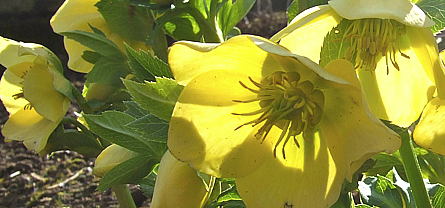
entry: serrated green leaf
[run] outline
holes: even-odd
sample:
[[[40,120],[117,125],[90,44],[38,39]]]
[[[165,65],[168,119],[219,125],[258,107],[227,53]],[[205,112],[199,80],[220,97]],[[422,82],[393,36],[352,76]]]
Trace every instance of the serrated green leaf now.
[[[86,83],[97,83],[106,84],[114,86],[118,86],[122,84],[120,79],[129,73],[128,67],[125,62],[119,60],[115,60],[105,57],[101,57],[96,62],[91,71],[87,75]]]
[[[141,41],[145,41],[152,28],[153,24],[153,20],[150,15],[145,8],[135,6],[131,4],[129,0],[101,0],[95,5],[106,21],[111,31],[127,39]]]
[[[134,121],[127,124],[126,126],[127,126],[133,129],[141,134],[145,137],[150,139],[166,143],[167,139],[168,131],[168,123],[165,121],[160,119],[155,116],[148,114],[143,117],[139,118]]]
[[[351,21],[343,19],[335,28],[334,28],[328,33],[324,39],[322,48],[320,54],[320,62],[319,64],[323,67],[327,65],[329,63],[334,60],[343,58],[345,56],[346,50],[349,46],[350,43],[346,41],[343,41],[343,37],[346,31],[351,23]]]
[[[125,113],[130,115],[134,117],[135,118],[141,118],[148,114],[149,114],[146,110],[142,109],[136,102],[132,101],[124,101],[124,104],[127,109],[126,109]]]
[[[445,29],[445,1],[441,0],[423,0],[417,3],[417,5],[435,22],[435,25],[431,28],[434,34],[435,32],[435,34]]]
[[[142,178],[148,174],[153,167],[158,161],[152,159],[151,156],[145,155],[139,155],[126,161],[116,166],[105,174],[103,178],[101,179],[97,188],[99,191],[103,191],[115,185],[121,184],[134,183],[138,183]]]
[[[172,112],[178,98],[184,86],[179,85],[174,80],[166,78],[156,78],[156,82],[139,83],[129,80],[123,80],[124,84],[135,101],[144,109],[148,111],[152,114],[164,120],[169,121],[171,117]]]
[[[126,49],[129,60],[130,69],[136,76],[140,81],[154,81],[156,77],[162,77],[173,78],[173,76],[168,65],[157,57],[152,56],[149,52],[141,50],[137,51],[130,47],[131,46],[126,45]]]
[[[98,34],[89,32],[75,30],[73,31],[65,32],[61,33],[62,35],[68,37],[66,38],[72,39],[100,54],[103,56],[108,57],[115,59],[119,59],[123,60],[123,58],[122,54],[118,48],[113,42]]]
[[[169,14],[170,16],[169,20],[165,21],[164,26],[164,28],[167,34],[176,40],[181,40],[200,41],[200,40],[202,36],[200,27],[194,16],[188,13],[184,12],[177,12],[173,13],[173,12]]]
[[[166,148],[166,142],[159,141],[144,137],[142,134],[127,126],[126,125],[136,120],[137,119],[125,113],[116,111],[108,111],[100,115],[84,115],[86,121],[93,132],[102,138],[112,143],[117,144],[128,149],[142,154],[149,155],[156,160],[160,160]]]
[[[288,18],[288,22],[292,21],[298,14],[307,9],[318,5],[322,5],[327,4],[328,0],[293,0],[289,7],[288,8],[287,12]]]
[[[89,51],[87,50],[83,52],[82,57],[85,60],[90,63],[95,64],[99,59],[103,57],[103,56],[96,52],[92,51]]]

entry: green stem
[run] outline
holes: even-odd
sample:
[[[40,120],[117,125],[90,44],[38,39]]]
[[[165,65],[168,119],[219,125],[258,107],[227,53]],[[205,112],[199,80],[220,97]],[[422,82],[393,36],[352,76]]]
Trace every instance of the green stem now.
[[[125,184],[118,184],[120,185],[116,185],[111,188],[115,195],[119,203],[119,207],[122,208],[136,208],[135,202],[134,201],[129,190],[127,185]]]
[[[399,150],[406,174],[412,190],[415,203],[416,203],[417,207],[422,208],[432,208],[432,206],[425,187],[421,173],[419,164],[416,155],[415,156],[413,145],[408,130],[404,130],[403,132],[399,132],[402,140],[402,144]]]

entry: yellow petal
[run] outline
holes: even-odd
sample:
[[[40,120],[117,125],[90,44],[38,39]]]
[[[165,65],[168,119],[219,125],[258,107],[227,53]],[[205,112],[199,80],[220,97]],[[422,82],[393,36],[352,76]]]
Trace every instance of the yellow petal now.
[[[199,208],[203,207],[207,193],[206,187],[201,178],[197,174],[197,172],[186,164],[177,160],[167,151],[162,158],[160,164],[153,195],[152,201],[150,207],[153,208]]]
[[[250,174],[244,177],[236,178],[237,188],[240,195],[248,207],[262,208],[281,207],[299,207],[322,208],[328,207],[336,201],[340,192],[342,183],[345,178],[346,169],[343,167],[347,165],[341,160],[337,161],[333,158],[328,149],[326,140],[317,133],[313,136],[307,136],[303,139],[301,135],[297,137],[300,142],[300,146],[298,149],[292,141],[286,146],[286,161],[281,157],[274,158],[270,153],[263,165]]]
[[[356,88],[348,88],[341,86],[334,86],[324,91],[325,99],[325,104],[324,115],[320,125],[321,132],[322,136],[327,138],[329,148],[336,161],[345,161],[349,171],[347,177],[350,178],[354,172],[356,168],[361,166],[357,162],[363,162],[372,155],[384,151],[390,153],[398,149],[400,145],[400,140],[398,135],[387,127],[371,113],[367,103],[363,96],[352,64],[344,60],[337,60],[330,63],[326,66],[326,70],[345,79],[355,84]]]
[[[246,103],[237,103],[232,100],[240,100],[244,101],[256,98],[256,94],[242,87],[239,82],[240,81],[253,88],[246,74],[238,71],[220,70],[212,70],[198,76],[187,85],[182,92],[175,107],[170,123],[168,145],[171,152],[174,156],[189,164],[200,171],[218,177],[232,177],[245,174],[260,164],[261,158],[265,155],[263,150],[266,146],[252,136],[257,131],[250,125],[244,126],[235,131],[235,129],[243,124],[255,119],[259,116],[244,116],[234,115],[231,113],[245,113],[260,109],[258,102]],[[259,81],[258,77],[252,77],[254,80]]]
[[[389,1],[385,0],[371,0],[373,1],[365,0],[332,0],[328,2],[331,7],[341,16],[347,19],[353,20],[356,19],[372,18],[387,19],[392,19],[402,23],[410,26],[421,27],[430,27],[434,25],[434,23],[419,7],[407,0],[393,0]]]
[[[285,28],[276,34],[270,39],[273,41],[280,41],[279,44],[287,48],[293,53],[303,55],[318,63],[324,38],[331,29],[338,25],[342,18],[336,14],[337,13],[328,6],[317,6],[309,9],[301,13]]]
[[[105,174],[116,166],[123,162],[136,156],[138,154],[137,153],[120,146],[115,144],[112,144],[103,150],[98,156],[95,161],[94,169],[93,170],[94,174],[100,177],[104,176]]]
[[[53,29],[56,33],[64,32],[78,29],[80,27],[88,27],[88,22],[93,19],[99,18],[101,16],[97,9],[94,5],[100,0],[81,0],[83,1],[75,0],[66,0],[51,19],[50,23]],[[92,26],[96,27],[95,25]]]
[[[182,41],[176,43],[170,48],[168,60],[175,78],[180,85],[185,85],[198,75],[211,70],[237,70],[241,73],[247,74],[247,76],[257,77],[261,77],[261,68],[270,68],[271,64],[276,64],[275,61],[268,59],[269,54],[265,51],[258,48],[248,36],[235,36],[217,47],[215,44],[208,44],[208,45]]]
[[[2,129],[2,133],[6,139],[11,140],[23,141],[23,142],[27,148],[34,151],[39,152],[44,149],[47,142],[49,136],[59,124],[60,120],[53,122],[43,117],[39,114],[33,109],[22,109],[10,116],[10,117]]]
[[[8,70],[7,69],[4,73],[0,82],[0,98],[5,106],[7,110],[10,114],[13,114],[22,109],[29,103],[27,100],[22,97],[17,99],[13,97],[13,96],[23,92],[23,79],[15,75],[15,74]]]
[[[433,68],[438,67],[436,47],[431,33],[429,29],[419,28],[407,27],[407,36],[403,36],[401,42],[401,51],[410,57],[410,59],[397,55],[397,62],[400,68],[400,71],[394,68],[390,62],[388,63],[389,67],[389,74],[387,74],[387,66],[385,58],[380,59],[374,72],[361,70],[358,71],[359,78],[372,112],[382,119],[391,121],[398,126],[407,127],[418,119],[431,94],[434,89],[434,84],[432,80],[433,74]]]
[[[416,127],[413,134],[414,141],[419,145],[426,149],[428,149],[439,154],[445,155],[445,100],[434,98],[428,104],[425,108],[422,115],[420,121]]]
[[[46,65],[34,64],[32,68],[26,75],[24,79],[24,85],[23,90],[25,99],[29,101],[36,111],[44,117],[54,122],[60,120],[65,114],[69,106],[69,100],[63,95],[55,90],[53,84],[53,76]]]

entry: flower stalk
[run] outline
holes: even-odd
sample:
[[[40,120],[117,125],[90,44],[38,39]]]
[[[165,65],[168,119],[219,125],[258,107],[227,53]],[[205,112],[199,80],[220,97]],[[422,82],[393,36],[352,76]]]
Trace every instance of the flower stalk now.
[[[119,207],[124,208],[136,208],[136,206],[129,190],[127,185],[125,184],[118,184],[120,185],[116,185],[111,188],[115,195],[119,203]]]
[[[407,129],[397,133],[401,136],[402,143],[400,149],[400,153],[401,157],[408,180],[411,185],[412,190],[416,207],[428,208],[432,208],[432,206],[426,190],[420,170],[420,167],[416,156],[414,152],[414,149],[410,135],[410,134]]]

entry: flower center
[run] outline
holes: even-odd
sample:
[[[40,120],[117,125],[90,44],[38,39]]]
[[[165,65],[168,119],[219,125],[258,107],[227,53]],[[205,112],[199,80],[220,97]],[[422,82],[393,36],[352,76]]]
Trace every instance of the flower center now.
[[[22,92],[12,95],[13,99],[18,100],[16,99],[24,98],[24,93],[22,90]],[[29,103],[24,106],[24,110],[31,110],[33,107],[31,103]]]
[[[249,77],[250,81],[257,89],[251,88],[242,82],[238,82],[246,89],[257,94],[255,99],[245,101],[235,100],[233,102],[244,103],[259,101],[260,109],[252,112],[244,113],[232,113],[236,115],[244,116],[259,115],[258,118],[243,124],[236,128],[236,130],[246,125],[256,126],[262,124],[255,135],[255,137],[263,142],[274,125],[282,129],[282,131],[275,145],[273,153],[276,158],[276,150],[278,145],[283,142],[282,150],[283,158],[286,158],[284,148],[292,136],[296,147],[300,147],[296,136],[308,130],[313,129],[320,122],[323,111],[324,99],[323,93],[319,90],[314,88],[314,85],[309,81],[300,81],[300,75],[296,72],[283,72],[279,71],[263,78],[260,83],[255,81]]]
[[[344,20],[351,22],[343,37],[344,40],[351,40],[351,45],[346,52],[346,58],[354,63],[355,63],[355,68],[361,68],[368,71],[374,71],[380,58],[384,56],[386,60],[387,74],[389,73],[389,62],[398,70],[400,70],[397,60],[397,55],[398,53],[405,58],[409,59],[409,56],[401,52],[399,44],[402,35],[406,33],[405,25],[393,20],[385,19],[372,19]]]

